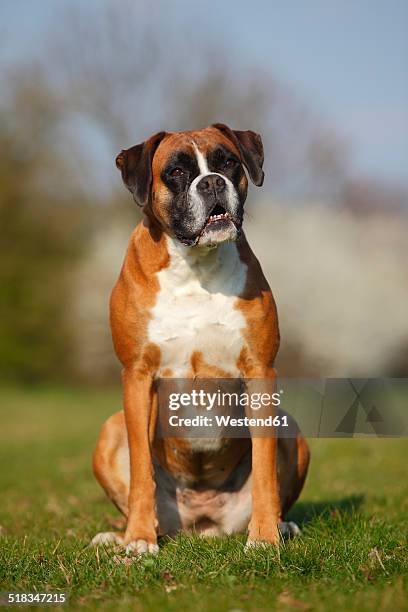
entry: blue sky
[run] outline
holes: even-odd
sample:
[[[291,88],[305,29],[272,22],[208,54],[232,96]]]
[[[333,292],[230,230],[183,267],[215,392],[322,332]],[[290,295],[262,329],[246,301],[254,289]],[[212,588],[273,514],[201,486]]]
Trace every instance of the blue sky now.
[[[225,0],[221,3],[180,0],[163,0],[164,20],[181,13],[198,37],[205,37],[209,30],[223,39],[224,43],[230,40],[237,56],[234,61],[240,62],[240,54],[288,83],[297,94],[319,116],[336,130],[350,145],[355,167],[361,172],[391,182],[408,186],[408,0],[291,0],[283,1],[251,0]],[[56,7],[67,3],[62,0],[2,0],[0,8],[0,32],[6,42],[1,44],[0,51],[10,60],[29,54],[40,41],[42,32],[53,23]],[[88,0],[87,4],[93,3],[97,11],[98,0]],[[117,0],[118,6],[125,0]]]

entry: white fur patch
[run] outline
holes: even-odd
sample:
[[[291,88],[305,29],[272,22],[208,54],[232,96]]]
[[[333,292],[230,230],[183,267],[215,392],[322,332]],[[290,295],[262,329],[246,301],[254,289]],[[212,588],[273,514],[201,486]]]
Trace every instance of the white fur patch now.
[[[157,544],[151,544],[146,541],[142,539],[138,539],[131,542],[125,547],[125,554],[128,556],[140,556],[145,554],[149,554],[156,555],[159,553],[159,548]]]
[[[101,532],[96,535],[91,541],[90,546],[94,547],[103,546],[107,547],[108,546],[121,546],[123,543],[123,538],[120,533],[112,532]]]
[[[209,173],[210,173],[210,171],[208,167],[207,160],[199,149],[194,141],[193,140],[193,145],[195,150],[197,162],[199,167],[201,177],[202,176],[203,176]]]
[[[240,533],[244,532],[247,528],[251,517],[252,509],[252,476],[251,474],[239,490],[227,494],[227,500],[222,511],[222,521],[223,533],[227,534]]]
[[[161,351],[161,366],[158,374],[159,378],[164,369],[170,368],[174,378],[187,378],[191,376],[191,357],[193,352],[200,351],[206,363],[219,367],[235,377],[239,376],[237,361],[243,346],[243,331],[247,323],[241,311],[235,308],[236,299],[242,292],[246,283],[247,267],[240,259],[235,243],[224,243],[213,249],[202,247],[187,247],[167,236],[167,243],[170,260],[169,266],[158,272],[160,288],[148,327],[148,336],[150,341],[158,345]],[[219,442],[204,439],[200,441],[207,451]]]
[[[233,375],[239,375],[236,364],[243,345],[243,330],[247,323],[241,311],[235,308],[236,299],[242,292],[246,283],[247,266],[240,260],[235,243],[224,243],[213,249],[202,247],[186,247],[167,236],[167,243],[170,260],[169,266],[158,272],[160,288],[148,328],[148,336],[150,341],[158,345],[161,351],[161,369],[170,368],[174,377],[187,377],[191,371],[190,357],[194,351],[200,351],[207,363],[221,368]]]

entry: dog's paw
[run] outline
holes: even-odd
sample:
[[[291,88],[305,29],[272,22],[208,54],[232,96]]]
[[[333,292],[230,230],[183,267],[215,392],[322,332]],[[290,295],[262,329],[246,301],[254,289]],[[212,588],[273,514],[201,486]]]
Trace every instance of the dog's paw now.
[[[267,549],[274,548],[279,548],[280,536],[277,523],[270,523],[270,524],[259,526],[250,526],[245,547],[245,552],[255,548]]]
[[[91,541],[90,546],[96,548],[98,547],[111,548],[114,555],[113,560],[117,563],[128,565],[134,562],[137,557],[148,554],[157,555],[159,551],[158,545],[149,543],[145,540],[141,539],[133,540],[126,545],[124,542],[124,534],[119,532],[104,532],[96,535]]]
[[[302,534],[300,529],[296,523],[291,521],[289,522],[281,522],[278,527],[280,532],[281,536],[287,536],[290,538],[300,537]]]
[[[90,546],[93,547],[103,546],[106,547],[117,547],[123,545],[123,535],[119,532],[101,532],[96,535],[91,541]]]
[[[145,540],[141,539],[137,539],[130,542],[124,547],[124,551],[127,556],[131,557],[135,556],[139,556],[147,554],[157,555],[159,552],[159,546],[156,544],[149,543]]]
[[[251,537],[251,535],[248,536],[245,546],[245,551],[247,552],[254,549],[265,549],[263,550],[272,549],[279,549],[279,531],[277,532],[277,536],[275,539],[273,536],[263,539],[258,537],[258,538]]]
[[[257,549],[267,549],[270,547],[275,546],[275,545],[269,542],[262,540],[256,540],[248,539],[246,543],[244,548],[245,552],[252,551],[250,550]]]

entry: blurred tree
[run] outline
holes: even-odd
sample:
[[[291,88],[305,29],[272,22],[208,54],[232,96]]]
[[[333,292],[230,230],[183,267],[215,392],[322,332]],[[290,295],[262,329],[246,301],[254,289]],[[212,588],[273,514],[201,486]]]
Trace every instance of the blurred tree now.
[[[69,185],[67,168],[58,156],[54,142],[59,116],[59,105],[46,86],[40,74],[22,73],[13,80],[13,91],[8,90],[8,99],[0,108],[0,223],[2,230],[2,239],[0,243],[0,267],[1,289],[0,312],[0,371],[3,379],[13,378],[22,381],[31,381],[65,375],[70,363],[70,336],[65,320],[65,310],[69,303],[69,272],[73,262],[82,253],[83,219],[84,200],[72,201],[72,193],[64,190],[65,180]],[[46,179],[50,176],[65,177],[60,183],[61,189],[58,195],[46,189]]]
[[[405,189],[392,185],[388,185],[382,182],[372,178],[365,178],[360,176],[346,183],[343,188],[341,201],[344,208],[348,210],[357,216],[366,216],[373,213],[404,214],[408,209],[408,193]]]

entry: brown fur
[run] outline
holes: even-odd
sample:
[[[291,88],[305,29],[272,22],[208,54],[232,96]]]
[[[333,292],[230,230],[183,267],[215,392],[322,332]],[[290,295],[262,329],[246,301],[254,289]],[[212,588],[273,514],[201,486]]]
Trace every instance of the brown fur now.
[[[227,439],[220,450],[214,453],[197,453],[192,451],[186,439],[156,439],[154,435],[157,415],[157,397],[154,384],[155,375],[159,368],[161,356],[159,347],[150,342],[147,336],[147,327],[159,288],[157,273],[170,264],[162,227],[168,225],[168,194],[160,176],[161,170],[174,148],[192,152],[191,136],[203,152],[222,141],[241,156],[235,143],[213,126],[204,130],[178,134],[166,134],[158,145],[153,158],[150,203],[145,208],[145,217],[132,234],[121,273],[113,291],[110,304],[112,336],[116,352],[123,365],[124,413],[118,413],[109,419],[102,430],[94,456],[95,475],[109,496],[128,519],[124,544],[141,539],[155,544],[159,528],[156,504],[161,492],[156,490],[158,469],[172,477],[183,478],[195,491],[207,490],[209,499],[222,500],[217,492],[246,460],[252,445],[252,516],[249,527],[249,541],[263,541],[278,545],[277,524],[299,495],[306,475],[309,457],[306,443],[300,434],[295,439],[256,438],[252,440]],[[273,365],[279,345],[279,332],[275,302],[260,266],[243,235],[238,244],[240,258],[248,267],[246,286],[235,305],[245,316],[244,346],[236,364],[245,379],[269,379],[273,387],[276,375]],[[227,378],[232,375],[216,365],[207,363],[201,351],[193,351],[190,358],[192,378]],[[120,458],[129,447],[130,484],[126,482]],[[246,194],[247,184],[246,177],[239,186]],[[173,376],[169,368],[164,376]],[[204,520],[204,531],[208,526]]]

